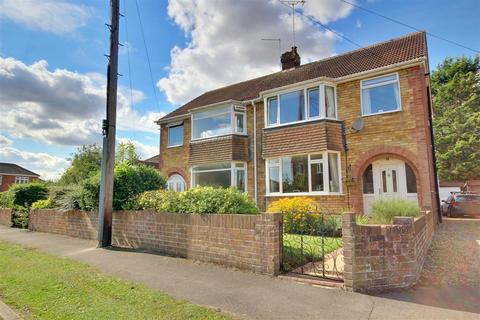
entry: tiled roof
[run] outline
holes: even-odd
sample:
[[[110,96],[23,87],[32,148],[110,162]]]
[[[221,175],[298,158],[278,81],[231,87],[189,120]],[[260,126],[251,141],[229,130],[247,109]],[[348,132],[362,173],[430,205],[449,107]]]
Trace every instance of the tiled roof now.
[[[427,56],[426,36],[425,32],[418,32],[404,36],[336,56],[303,65],[296,68],[278,72],[250,80],[238,83],[207,92],[201,95],[165,116],[162,120],[186,114],[191,109],[228,100],[235,100],[242,101],[257,98],[260,92],[320,77],[339,78],[346,76],[422,58]]]
[[[16,164],[10,163],[0,163],[0,174],[13,175],[21,175],[36,176],[38,177],[39,175]]]
[[[156,155],[150,158],[143,160],[143,162],[155,163],[159,163],[160,155],[158,155],[160,154]]]

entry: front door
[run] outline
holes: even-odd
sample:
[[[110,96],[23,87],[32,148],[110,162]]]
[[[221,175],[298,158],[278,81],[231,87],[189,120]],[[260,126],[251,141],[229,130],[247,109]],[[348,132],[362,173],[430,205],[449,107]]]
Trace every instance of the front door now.
[[[396,159],[375,160],[372,164],[372,168],[371,172],[373,183],[373,191],[371,188],[369,192],[364,191],[363,199],[364,201],[364,213],[368,214],[371,213],[371,206],[374,201],[380,199],[408,199],[413,201],[417,201],[417,193],[408,193],[405,164],[403,161]]]
[[[378,190],[376,190],[378,194],[378,198],[388,199],[392,199],[399,198],[400,193],[399,182],[399,168],[398,164],[379,164],[377,168],[377,186]],[[375,167],[374,170],[375,173]]]

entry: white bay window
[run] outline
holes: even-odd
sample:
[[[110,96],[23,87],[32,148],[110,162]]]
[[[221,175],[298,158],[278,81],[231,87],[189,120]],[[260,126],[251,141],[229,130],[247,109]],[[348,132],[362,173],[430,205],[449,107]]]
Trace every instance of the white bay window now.
[[[219,163],[193,166],[191,171],[192,177],[192,187],[201,186],[205,186],[222,187],[226,188],[233,186],[242,191],[246,191],[246,165],[242,162],[226,162],[224,163]]]
[[[305,155],[285,156],[277,158],[267,159],[266,164],[266,168],[267,194],[271,195],[278,194],[341,194],[341,176],[340,153],[332,151],[326,151],[320,153]]]
[[[246,120],[245,116],[246,110],[244,106],[223,105],[225,106],[215,107],[192,112],[192,140],[214,137],[231,134],[246,134]]]
[[[318,119],[337,119],[336,102],[336,88],[332,86],[322,85],[310,87],[280,94],[266,98],[266,126],[269,127]]]

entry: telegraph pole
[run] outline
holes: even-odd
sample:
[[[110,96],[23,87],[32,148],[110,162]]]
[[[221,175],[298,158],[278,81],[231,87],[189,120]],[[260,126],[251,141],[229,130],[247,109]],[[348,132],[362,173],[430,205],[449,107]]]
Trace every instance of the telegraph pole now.
[[[98,243],[97,247],[106,247],[111,246],[112,218],[113,185],[114,177],[115,151],[116,119],[117,91],[118,67],[119,24],[119,0],[110,0],[111,22],[108,26],[110,30],[110,52],[108,56],[107,92],[106,113],[106,120],[103,121],[103,127],[102,169],[99,202],[98,229]]]

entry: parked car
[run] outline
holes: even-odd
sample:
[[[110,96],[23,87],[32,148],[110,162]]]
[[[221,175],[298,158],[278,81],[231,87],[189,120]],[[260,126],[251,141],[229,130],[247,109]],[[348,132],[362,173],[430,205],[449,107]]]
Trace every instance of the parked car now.
[[[442,214],[449,217],[462,216],[476,216],[480,217],[480,194],[464,193],[452,193],[446,200],[442,200],[441,210]]]

